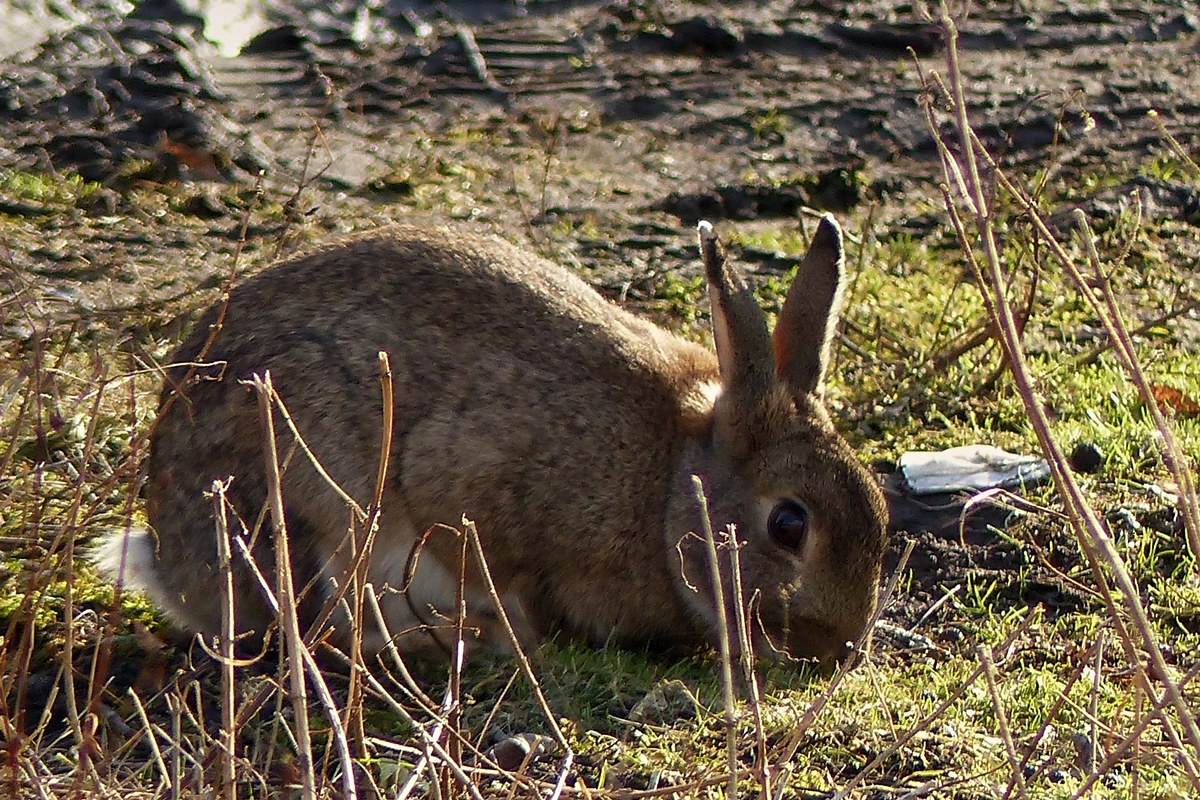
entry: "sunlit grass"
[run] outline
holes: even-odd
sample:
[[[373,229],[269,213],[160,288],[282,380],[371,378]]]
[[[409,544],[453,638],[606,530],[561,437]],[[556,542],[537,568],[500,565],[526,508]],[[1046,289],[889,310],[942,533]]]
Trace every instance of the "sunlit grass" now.
[[[942,590],[949,599],[909,632],[927,639],[926,647],[878,636],[872,659],[846,676],[780,776],[792,796],[837,791],[917,724],[924,727],[870,778],[880,796],[929,787],[932,797],[997,797],[1016,775],[998,731],[1002,716],[1016,744],[1029,797],[1071,798],[1090,769],[1085,746],[1095,737],[1103,756],[1148,712],[1116,629],[1064,527],[1054,490],[1040,486],[1025,493],[1034,507],[994,538],[1021,551],[1028,562],[1002,573],[988,564],[950,564]],[[123,594],[113,630],[107,622],[115,595],[77,554],[101,533],[144,519],[136,491],[141,442],[158,402],[155,362],[165,358],[182,331],[162,332],[163,308],[128,309],[110,318],[45,312],[14,283],[5,298],[9,319],[28,323],[8,339],[0,376],[0,543],[0,627],[8,686],[58,680],[68,625],[75,633],[75,671],[86,676],[99,644],[114,640],[125,672],[97,694],[117,750],[122,725],[139,727],[127,692],[148,632],[171,669],[139,676],[155,724],[169,726],[168,697],[193,705],[183,735],[198,754],[207,747],[215,701],[210,661],[169,637],[169,627],[142,596]],[[1032,454],[1038,446],[991,337],[974,279],[945,224],[923,237],[873,226],[862,208],[843,220],[853,259],[830,396],[837,420],[866,461],[893,461],[904,451],[983,442]],[[1038,387],[1061,444],[1093,444],[1102,455],[1099,471],[1080,478],[1140,585],[1161,641],[1183,671],[1200,645],[1200,582],[1176,522],[1172,487],[1147,410],[1112,356],[1078,293],[1032,243],[1026,224],[1001,202],[1004,261],[1019,275],[1010,288],[1015,308],[1029,313],[1024,335]],[[541,686],[580,759],[578,769],[591,786],[638,789],[720,775],[726,762],[715,654],[586,646],[564,640],[548,643],[532,655]],[[220,256],[229,256],[242,213],[269,232],[241,255],[247,270],[270,260],[270,238],[286,225],[291,248],[344,228],[367,227],[418,212],[479,220],[480,199],[510,177],[502,165],[438,154],[441,148],[494,145],[495,131],[464,127],[416,146],[417,158],[394,173],[406,189],[352,223],[316,213],[304,194],[221,191]],[[1177,222],[1139,222],[1131,213],[1106,221],[1099,242],[1131,327],[1162,318],[1195,281],[1183,264],[1196,233]],[[548,730],[529,687],[508,655],[476,652],[462,677],[462,731],[483,750],[507,736]],[[33,242],[41,224],[71,250],[103,224],[77,212],[101,188],[71,176],[14,173],[0,177],[0,194],[10,201],[43,204],[43,218],[0,213],[3,231]],[[677,255],[660,264],[627,264],[625,299],[700,341],[708,338],[703,282]],[[1190,331],[1195,313],[1148,326],[1135,341],[1150,380],[1200,403],[1200,368]],[[829,686],[828,676],[809,666],[760,664],[764,732],[772,748],[787,740],[805,711]],[[1143,797],[1186,796],[1190,788],[1160,727],[1148,728],[1135,758],[1126,756],[1091,792],[1094,797],[1128,797],[1135,772]],[[192,212],[203,187],[136,186],[121,197],[129,228],[165,237],[208,229]],[[729,225],[731,243],[798,257],[813,225],[789,220]],[[1062,578],[1076,593],[1063,609],[1013,602],[1043,560],[1069,564]],[[289,751],[284,712],[269,705],[247,730],[247,758]],[[543,228],[550,251],[566,242],[606,237],[606,221],[597,215],[560,215]],[[398,789],[417,758],[376,747],[361,764],[386,790]],[[408,745],[416,734],[386,703],[367,700],[367,734]],[[1070,186],[1048,186],[1047,201],[1122,184],[1117,164]],[[754,280],[764,309],[777,312],[792,275],[759,273]],[[1186,452],[1200,458],[1200,419],[1181,402],[1173,423]],[[159,778],[145,753],[123,750],[121,779],[148,785]],[[1129,169],[1163,180],[1178,180],[1183,162],[1162,155]],[[739,764],[751,766],[756,734],[744,699],[738,723]],[[415,666],[427,693],[439,698],[446,687],[445,666]],[[247,693],[273,681],[270,663],[244,668],[239,687]],[[982,652],[996,663],[995,695],[975,672]],[[189,255],[220,265],[207,292],[218,292],[227,264],[206,251]],[[658,711],[636,711],[658,692],[665,699]],[[759,122],[767,135],[779,125],[767,111]],[[514,239],[531,234],[502,222],[502,232]],[[327,737],[328,725],[314,713],[313,731]],[[938,706],[962,690],[962,696],[929,721]],[[900,581],[901,596],[913,586],[912,574]],[[526,164],[536,177],[541,154]]]

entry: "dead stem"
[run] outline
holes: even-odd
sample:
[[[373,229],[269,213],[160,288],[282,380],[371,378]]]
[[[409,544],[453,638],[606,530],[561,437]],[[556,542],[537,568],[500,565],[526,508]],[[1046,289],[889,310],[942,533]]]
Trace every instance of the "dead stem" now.
[[[238,270],[245,247],[251,218],[256,207],[256,203],[251,203],[246,208],[239,225],[239,234],[230,263],[229,273],[223,285],[220,304],[216,319],[209,329],[208,336],[182,379],[172,383],[166,370],[160,370],[166,385],[171,385],[172,391],[163,401],[157,413],[144,433],[133,440],[133,448],[136,452],[139,439],[148,440],[159,423],[173,404],[183,397],[185,389],[195,377],[197,366],[204,362],[223,326],[231,298],[231,292],[238,277]],[[255,177],[254,194],[256,200],[261,197],[263,176],[261,172]],[[136,461],[130,463],[137,465]]]
[[[234,592],[231,551],[227,517],[226,482],[213,481],[211,490],[213,499],[218,566],[221,579],[221,633],[218,644],[221,669],[222,739],[223,752],[220,757],[223,789],[223,796],[229,800],[236,800],[236,770],[235,762],[236,748],[236,694],[234,677],[234,649],[235,635]]]
[[[1172,301],[1170,309],[1128,331],[1128,335],[1132,339],[1143,335],[1152,330],[1182,317],[1200,308],[1200,298],[1193,297],[1181,291],[1175,296],[1184,295],[1182,305]],[[1076,359],[1074,363],[1074,367],[1083,367],[1092,365],[1105,353],[1113,349],[1114,345],[1107,336],[1086,353]]]
[[[300,637],[290,566],[290,552],[283,504],[271,400],[273,390],[269,371],[261,377],[255,376],[253,383],[259,398],[260,419],[264,437],[269,503],[274,532],[276,571],[277,611],[290,666],[291,688],[303,797],[307,800],[315,800],[314,770],[308,724],[307,688],[304,679],[301,651],[305,649]]]
[[[732,670],[732,648],[719,560],[706,496],[701,478],[693,474],[692,482],[699,509],[709,559],[710,575],[715,598],[718,633],[724,718],[726,731],[726,747],[728,778],[726,797],[732,800],[737,798],[737,772],[738,774],[735,700]],[[730,539],[735,538],[732,529],[729,533]]]
[[[985,666],[980,663],[960,685],[928,714],[916,723],[905,733],[897,738],[893,744],[880,753],[851,780],[834,794],[832,800],[840,800],[852,796],[852,792],[872,773],[898,752],[919,733],[944,715],[947,710],[964,695],[969,688],[984,674]],[[1027,632],[1035,616],[1030,612],[998,649],[1005,652],[1019,637]]]
[[[998,690],[996,669],[991,650],[985,646],[979,646],[977,650],[978,659],[983,671],[996,719],[998,729],[1005,747],[1005,753],[1020,797],[1025,797],[1027,791],[1024,777],[1020,769],[1016,746],[1014,742],[1006,711]]]
[[[775,759],[776,768],[781,769],[793,759],[809,729],[835,694],[840,684],[857,664],[859,660],[868,656],[874,630],[895,593],[916,543],[915,539],[908,539],[903,552],[884,590],[873,615],[850,654],[842,663],[827,686],[797,721],[789,737],[781,749],[781,756]]]
[[[354,665],[347,656],[331,647],[330,653],[348,668],[359,670],[367,688],[395,713],[407,722],[417,733],[428,750],[426,754],[431,762],[434,755],[442,763],[446,765],[454,776],[474,800],[485,800],[478,788],[465,771],[462,766],[451,759],[445,749],[406,708],[395,700],[382,684],[360,665]],[[431,790],[436,784],[436,779],[431,785]]]
[[[268,386],[267,390],[273,403],[284,420],[295,441],[319,475],[353,512],[359,522],[367,520],[368,514],[326,471],[310,448],[300,432],[286,406],[273,387]]]
[[[65,538],[65,549],[62,562],[66,565],[64,607],[65,639],[62,660],[66,680],[64,687],[66,697],[68,719],[76,741],[76,747],[83,751],[85,743],[79,717],[74,681],[75,676],[74,657],[75,610],[74,605],[75,581],[75,543],[87,481],[81,476],[73,492],[70,506],[56,538]],[[84,440],[84,448],[79,462],[85,465],[90,463],[95,445],[101,400],[106,388],[106,383],[102,378],[97,385],[89,412],[88,430]],[[93,707],[93,699],[98,693],[98,687],[93,682],[89,686],[89,710]]]
[[[161,781],[166,785],[170,785],[171,777],[161,751],[154,728],[147,715],[144,706],[132,686],[127,692],[136,710],[152,752],[154,762],[159,771]],[[234,798],[233,794],[226,794],[226,798]]]
[[[768,799],[771,795],[772,778],[761,706],[762,701],[758,677],[755,668],[756,661],[751,632],[751,622],[759,596],[757,590],[748,605],[744,597],[740,553],[742,545],[736,535],[736,529],[730,525],[729,538],[734,606],[737,610],[737,629],[739,645],[739,661],[750,696],[748,702],[755,732],[756,754],[756,768],[759,773],[761,796]]]
[[[352,552],[352,563],[347,572],[350,577],[354,606],[352,618],[356,627],[351,633],[351,659],[356,663],[362,663],[362,650],[365,590],[369,582],[369,567],[378,529],[393,437],[394,402],[391,367],[387,353],[380,351],[378,355],[380,372],[382,420],[380,456],[372,502],[368,510],[363,543]],[[365,756],[365,733],[362,710],[362,689],[355,671],[351,671],[344,726],[354,734],[357,752]],[[357,540],[351,536],[352,547]]]
[[[294,709],[300,707],[294,694],[297,683],[304,687],[304,674],[311,681],[331,727],[331,733],[342,771],[342,793],[347,800],[354,800],[357,796],[353,761],[339,710],[308,644],[300,639],[297,620],[294,636],[284,635],[285,653]],[[255,563],[243,540],[239,537],[232,541],[241,556],[248,564],[263,596],[273,614],[283,623],[288,615]],[[307,718],[302,725],[297,720],[296,750],[307,749],[311,758],[311,743],[309,739],[300,740],[299,735],[302,728],[307,738]],[[276,552],[276,562],[287,565],[277,569],[277,573],[291,573],[290,562],[284,560],[287,554]],[[242,705],[242,715],[245,716],[248,708],[257,709],[267,698],[261,695],[251,703]],[[263,380],[255,379],[256,388],[260,383],[269,390],[270,382],[268,372]],[[268,696],[276,691],[274,686],[263,691]],[[305,692],[303,710],[307,713],[307,696]],[[296,616],[294,605],[289,612],[292,617]],[[315,769],[311,768],[311,774],[315,779]]]
[[[1054,703],[1043,714],[1043,720],[1033,737],[1024,744],[1025,755],[1009,777],[1009,781],[1001,800],[1008,800],[1016,786],[1019,774],[1027,786],[1033,782],[1046,766],[1045,762],[1035,770],[1028,774],[1028,779],[1024,780],[1028,766],[1043,739],[1050,730],[1061,709],[1068,703],[1070,691],[1082,677],[1087,665],[1081,661],[1075,668],[1065,683],[1059,691]]]
[[[1099,730],[1099,710],[1100,690],[1103,679],[1103,670],[1106,639],[1105,631],[1100,631],[1096,644],[1092,669],[1092,689],[1089,700],[1088,718],[1089,737],[1086,767],[1089,773],[1094,772],[1097,765],[1097,755],[1100,751]]]
[[[449,677],[443,703],[443,717],[452,735],[447,742],[447,751],[451,759],[457,763],[462,763],[462,721],[461,717],[462,673],[465,657],[465,646],[464,633],[467,611],[466,603],[467,585],[468,544],[466,536],[458,532],[457,537],[460,545],[458,557],[458,573],[455,590],[454,637],[449,669]],[[452,776],[447,771],[441,777],[446,796],[453,797]]]
[[[565,754],[560,767],[558,780],[548,800],[556,800],[561,795],[574,758],[574,753],[546,699],[540,683],[507,614],[486,562],[481,541],[473,521],[464,519],[463,523],[478,565],[486,591],[494,606],[497,616],[508,639],[513,652],[530,687],[536,701],[554,738],[563,749]]]
[[[1159,133],[1167,143],[1173,154],[1185,164],[1196,178],[1200,179],[1200,166],[1191,157],[1174,136],[1169,133],[1162,121],[1161,117],[1156,110],[1151,109],[1147,112],[1147,116],[1155,126]]]
[[[983,254],[986,283],[981,284],[982,294],[990,294],[1001,343],[1012,370],[1014,383],[1050,467],[1056,485],[1071,518],[1072,525],[1114,621],[1127,656],[1149,689],[1153,679],[1161,682],[1171,700],[1194,754],[1185,757],[1185,770],[1194,787],[1200,790],[1200,777],[1196,773],[1194,753],[1200,752],[1200,729],[1164,659],[1134,581],[1107,532],[1078,485],[1052,435],[1049,422],[1030,373],[1020,337],[1009,303],[993,226],[977,164],[978,141],[968,123],[961,70],[958,63],[956,27],[943,2],[942,25],[945,32],[951,98],[969,181],[964,187],[954,158],[943,158],[948,182],[958,185],[962,200],[971,208]],[[1142,643],[1140,651],[1150,663],[1148,670],[1139,657],[1139,649],[1121,623],[1118,603],[1103,570],[1110,569]],[[1035,212],[1029,216],[1040,229],[1048,245],[1062,252]],[[1076,280],[1089,303],[1094,299],[1083,280]],[[998,168],[993,167],[995,176],[1006,189],[1009,185]],[[1062,253],[1071,274],[1078,275],[1073,263]],[[972,243],[964,238],[964,252],[975,252]],[[1165,716],[1163,722],[1169,736],[1174,727]],[[938,141],[941,135],[935,124],[931,131]],[[949,153],[943,142],[938,150]],[[1104,310],[1097,301],[1095,308]]]
[[[1125,759],[1130,750],[1134,750],[1135,755],[1130,761],[1133,774],[1133,784],[1130,797],[1140,797],[1137,788],[1137,770],[1140,760],[1136,755],[1142,742],[1143,735],[1151,723],[1162,718],[1162,714],[1172,702],[1171,698],[1164,693],[1153,705],[1149,712],[1142,714],[1128,734],[1119,742],[1110,749],[1103,762],[1096,766],[1093,770],[1081,783],[1072,797],[1075,800],[1089,795],[1095,783]],[[1179,681],[1182,688],[1200,673],[1200,667],[1194,667]]]
[[[182,727],[181,700],[177,695],[168,693],[165,698],[171,720],[171,739],[174,744],[172,748],[172,759],[170,767],[169,785],[171,789],[171,797],[177,798],[181,797],[182,783]]]
[[[1095,281],[1108,314],[1102,318],[1126,371],[1136,388],[1161,438],[1164,461],[1180,492],[1180,500],[1177,506],[1184,518],[1189,548],[1194,559],[1200,559],[1200,499],[1197,494],[1191,467],[1174,434],[1174,427],[1167,419],[1156,400],[1151,386],[1136,356],[1134,347],[1108,275],[1103,268],[1095,246],[1095,238],[1087,219],[1081,210],[1076,209],[1072,215],[1083,236],[1085,251],[1092,267]]]
[[[428,713],[432,713],[436,706],[434,702],[420,687],[408,669],[399,650],[396,646],[392,632],[388,628],[373,585],[367,583],[365,590],[367,603],[370,607],[374,620],[380,631],[384,644],[384,650],[392,659],[403,680],[402,689]]]

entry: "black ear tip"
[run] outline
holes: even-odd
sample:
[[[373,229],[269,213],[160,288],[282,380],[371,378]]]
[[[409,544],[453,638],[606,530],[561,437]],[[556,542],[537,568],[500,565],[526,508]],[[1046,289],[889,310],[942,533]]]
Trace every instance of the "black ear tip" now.
[[[841,228],[832,214],[827,213],[822,216],[812,240],[811,247],[815,249],[829,249],[840,252],[842,245],[842,237]]]
[[[726,281],[725,272],[725,254],[724,249],[711,223],[707,221],[700,221],[697,227],[699,242],[707,280],[713,286],[723,285]]]
[[[840,227],[832,215],[827,213],[821,219],[811,240],[808,252],[804,261],[813,268],[819,265],[824,265],[835,270],[839,270],[843,257],[843,239]]]

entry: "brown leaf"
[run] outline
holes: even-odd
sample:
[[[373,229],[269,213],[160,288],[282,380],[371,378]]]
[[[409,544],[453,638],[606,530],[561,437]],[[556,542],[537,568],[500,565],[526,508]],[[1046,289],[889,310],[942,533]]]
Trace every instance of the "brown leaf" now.
[[[1180,390],[1165,385],[1150,383],[1150,390],[1160,410],[1165,413],[1169,410],[1180,416],[1195,416],[1200,415],[1200,404]]]
[[[160,155],[168,156],[175,160],[181,170],[187,173],[190,178],[197,180],[220,180],[222,176],[217,166],[213,153],[206,150],[200,150],[179,142],[171,141],[164,132],[160,137],[158,147]]]

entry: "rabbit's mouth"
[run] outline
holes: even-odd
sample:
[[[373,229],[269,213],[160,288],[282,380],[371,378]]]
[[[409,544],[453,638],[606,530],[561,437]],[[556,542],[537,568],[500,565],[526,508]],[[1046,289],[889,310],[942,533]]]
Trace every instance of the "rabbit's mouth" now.
[[[845,630],[835,628],[820,621],[804,618],[793,618],[788,620],[786,630],[769,633],[765,630],[760,630],[755,643],[755,648],[760,656],[774,660],[814,660],[828,665],[843,662],[852,652],[859,632],[848,634]]]

